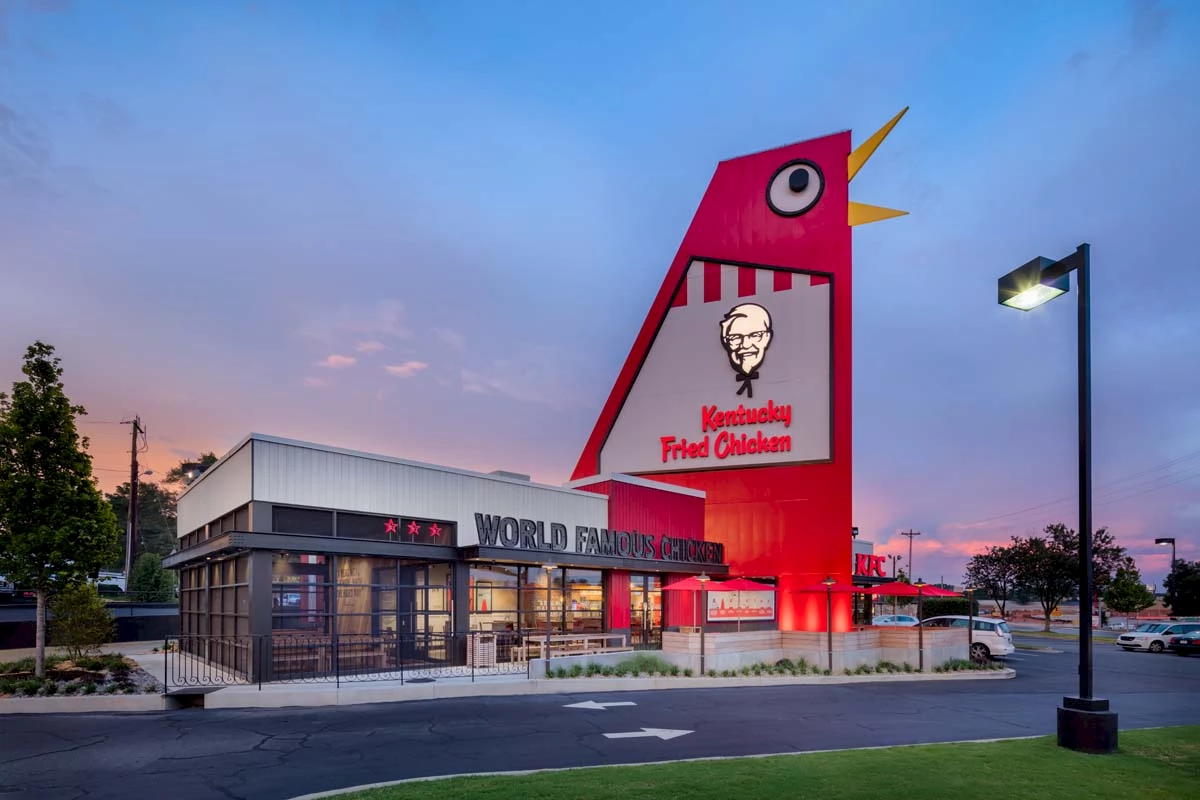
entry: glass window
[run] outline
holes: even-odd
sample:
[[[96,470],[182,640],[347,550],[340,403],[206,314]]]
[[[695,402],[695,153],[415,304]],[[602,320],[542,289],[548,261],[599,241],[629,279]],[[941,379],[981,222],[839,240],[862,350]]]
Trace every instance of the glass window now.
[[[567,632],[603,632],[604,596],[602,573],[597,570],[587,570],[567,569],[566,574],[565,617],[565,628]]]
[[[272,600],[273,616],[273,629],[318,634],[331,634],[330,616],[332,607],[330,592],[330,566],[328,557],[322,554],[277,554],[273,558]]]
[[[491,564],[473,566],[470,573],[470,588],[471,628],[475,630],[514,631],[519,627],[519,568],[514,566]]]
[[[308,535],[333,536],[333,515],[331,511],[319,509],[300,508],[285,506],[273,506],[272,511],[272,532]]]

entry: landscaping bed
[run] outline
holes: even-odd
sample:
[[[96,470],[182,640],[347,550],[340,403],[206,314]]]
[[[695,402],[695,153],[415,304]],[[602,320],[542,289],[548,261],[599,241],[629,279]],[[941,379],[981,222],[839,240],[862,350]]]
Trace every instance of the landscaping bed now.
[[[697,677],[693,669],[680,667],[657,656],[643,653],[612,665],[590,664],[548,669],[547,677],[554,679],[593,677],[686,677]],[[784,676],[830,676],[830,670],[809,664],[802,658],[797,661],[783,659],[772,664],[759,663],[735,669],[707,670],[702,677],[718,678]],[[919,670],[911,664],[896,664],[880,660],[876,665],[864,665],[838,673],[845,675],[901,674],[918,674]],[[933,673],[1000,670],[1005,669],[1004,665],[994,662],[979,664],[963,659],[953,659],[933,668]]]
[[[81,656],[74,659],[58,655],[46,656],[46,677],[41,679],[34,676],[34,659],[30,657],[7,663],[0,663],[0,697],[29,697],[74,696],[151,693],[162,691],[160,683],[131,660],[118,652],[98,655]]]

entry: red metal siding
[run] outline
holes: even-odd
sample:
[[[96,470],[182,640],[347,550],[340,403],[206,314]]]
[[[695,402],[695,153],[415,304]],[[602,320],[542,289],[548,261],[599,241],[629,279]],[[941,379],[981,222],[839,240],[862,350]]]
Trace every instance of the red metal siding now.
[[[609,506],[608,510],[609,526],[614,529],[700,540],[704,538],[705,515],[705,502],[703,498],[671,491],[668,487],[657,489],[619,481],[610,481],[608,485]]]
[[[622,630],[629,629],[631,625],[630,582],[630,574],[626,572],[613,570],[606,573],[605,599],[608,630]]]

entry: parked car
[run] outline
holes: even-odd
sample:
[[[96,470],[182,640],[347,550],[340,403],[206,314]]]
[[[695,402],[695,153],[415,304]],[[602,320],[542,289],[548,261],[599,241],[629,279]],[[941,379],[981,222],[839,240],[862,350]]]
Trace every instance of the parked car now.
[[[1200,623],[1144,623],[1128,633],[1121,634],[1117,640],[1117,645],[1128,651],[1143,650],[1155,653],[1162,653],[1171,637],[1196,631],[1200,631]]]
[[[881,615],[873,617],[872,621],[872,625],[879,626],[914,626],[918,624],[919,620],[914,616],[898,614],[891,614],[889,615]]]
[[[1200,653],[1200,630],[1177,636],[1172,636],[1169,640],[1167,646],[1171,651],[1180,656],[1188,656],[1196,653]]]
[[[1011,655],[1015,650],[1010,629],[1005,621],[998,619],[950,615],[927,618],[920,624],[927,628],[966,628],[973,622],[972,641],[969,654],[973,661],[979,662]]]

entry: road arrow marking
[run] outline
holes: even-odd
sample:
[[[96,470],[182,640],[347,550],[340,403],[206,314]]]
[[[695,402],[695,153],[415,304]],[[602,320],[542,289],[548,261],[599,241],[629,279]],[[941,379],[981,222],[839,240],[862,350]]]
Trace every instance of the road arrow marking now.
[[[620,706],[636,706],[635,702],[626,701],[616,702],[608,702],[604,703],[593,701],[586,701],[563,706],[569,708],[576,708],[598,710],[603,710],[609,707]]]
[[[605,733],[604,737],[612,739],[641,738],[646,738],[655,737],[665,741],[683,736],[694,732],[687,730],[680,730],[649,728],[643,728],[639,731],[615,733]]]

